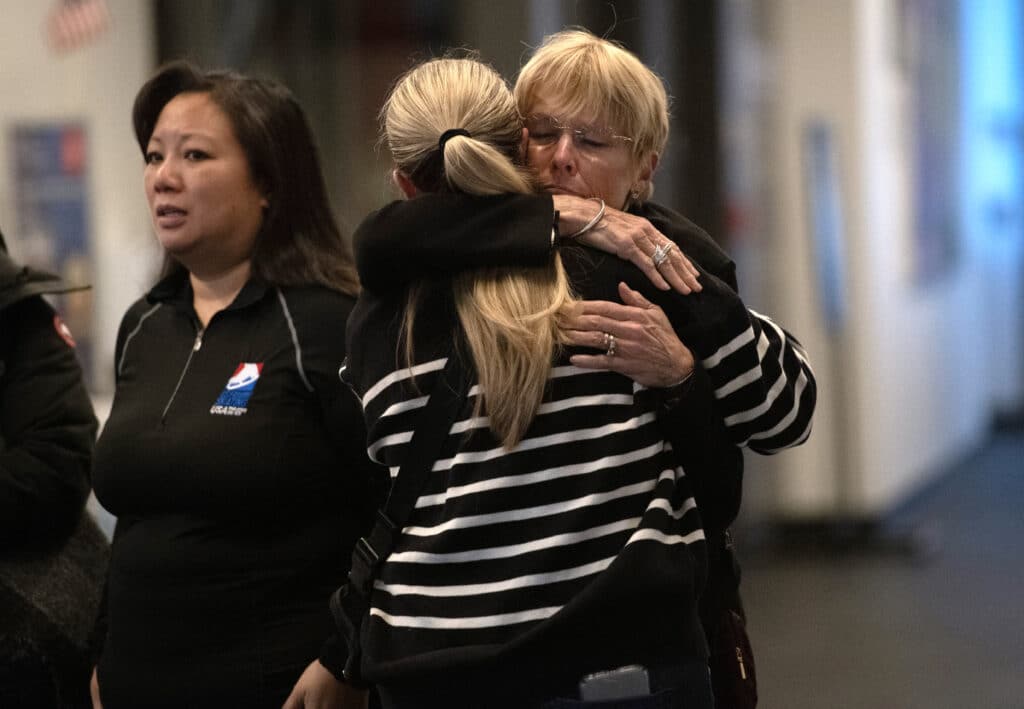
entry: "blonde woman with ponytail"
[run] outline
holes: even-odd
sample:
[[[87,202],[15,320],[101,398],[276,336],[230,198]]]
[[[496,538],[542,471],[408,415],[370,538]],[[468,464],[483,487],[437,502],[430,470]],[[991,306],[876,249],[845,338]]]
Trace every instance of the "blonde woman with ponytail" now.
[[[422,192],[458,192],[473,195],[533,192],[529,173],[515,164],[522,140],[522,130],[511,94],[502,79],[489,67],[475,60],[448,58],[421,64],[400,81],[382,108],[383,133],[396,165],[392,178],[409,199]],[[554,354],[559,346],[558,313],[572,298],[560,257],[555,253],[548,264],[530,269],[486,269],[459,275],[453,282],[454,298],[461,325],[479,378],[480,393],[476,398],[475,415],[486,409],[491,428],[507,449],[517,444],[540,406]],[[419,287],[410,289],[405,314],[406,362],[411,363]]]
[[[559,323],[562,312],[576,310],[574,291],[584,298],[613,298],[624,281],[658,304],[681,334],[694,320],[698,294],[684,297],[654,288],[641,270],[620,259],[584,247],[556,250],[517,268],[472,268],[452,277],[427,273],[399,292],[363,290],[348,324],[346,379],[363,402],[370,457],[398,475],[437,378],[455,356],[473,381],[409,518],[401,523],[392,552],[378,566],[361,637],[360,676],[377,686],[383,707],[586,707],[609,698],[632,696],[630,707],[711,707],[705,645],[695,611],[704,559],[703,534],[689,484],[657,422],[658,393],[614,371],[573,366]],[[535,187],[521,165],[523,122],[507,85],[492,68],[470,57],[426,61],[400,78],[381,111],[383,139],[394,161],[393,180],[410,201],[429,193],[436,211],[465,198],[508,200]],[[368,217],[355,234],[362,246],[379,239],[398,202]],[[482,243],[538,227],[537,221],[520,220],[498,227],[482,227],[475,236]],[[445,242],[445,230],[429,214],[408,234],[410,239]],[[745,312],[737,299],[718,308],[723,319]],[[607,335],[606,356],[615,357],[616,338]]]

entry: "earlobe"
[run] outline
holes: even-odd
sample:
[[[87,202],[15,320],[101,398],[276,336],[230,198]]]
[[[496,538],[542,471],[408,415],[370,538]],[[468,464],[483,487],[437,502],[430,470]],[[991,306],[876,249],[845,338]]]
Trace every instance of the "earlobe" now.
[[[648,182],[652,180],[659,161],[659,155],[656,153],[651,153],[648,160],[641,161],[641,167],[638,178],[641,182]]]
[[[392,172],[392,181],[405,196],[408,200],[420,193],[418,189],[406,173],[396,167]]]
[[[659,158],[658,153],[651,153],[649,159],[641,161],[640,168],[637,174],[636,179],[630,190],[630,197],[633,202],[639,200],[641,194],[646,192],[648,186],[652,180],[655,171],[658,164]]]

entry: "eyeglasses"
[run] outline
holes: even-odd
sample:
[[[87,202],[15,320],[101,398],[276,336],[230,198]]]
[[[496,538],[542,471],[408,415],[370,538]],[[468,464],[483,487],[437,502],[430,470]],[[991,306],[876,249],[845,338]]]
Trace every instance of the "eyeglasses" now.
[[[526,118],[525,125],[528,131],[530,143],[545,147],[549,147],[558,143],[564,133],[569,132],[575,148],[584,152],[593,152],[612,147],[623,142],[633,142],[633,138],[616,134],[609,128],[591,125],[576,125],[566,124],[554,117],[543,115],[534,115]]]

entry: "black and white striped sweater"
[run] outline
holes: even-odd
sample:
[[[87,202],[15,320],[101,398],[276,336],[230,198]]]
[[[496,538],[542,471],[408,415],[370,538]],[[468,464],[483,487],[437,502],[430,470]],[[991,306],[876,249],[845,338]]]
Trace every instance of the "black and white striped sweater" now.
[[[702,659],[706,652],[695,605],[704,577],[704,533],[685,473],[677,464],[657,422],[658,394],[611,372],[579,369],[568,364],[567,352],[553,366],[545,402],[523,440],[513,450],[504,450],[483,419],[471,416],[478,388],[472,388],[412,515],[374,587],[370,622],[364,627],[364,676],[383,685],[418,684],[445,686],[444,677],[467,686],[537,685],[623,664]],[[712,276],[702,273],[703,292],[687,296],[658,291],[631,265],[582,247],[561,252],[575,289],[586,299],[617,299],[616,286],[621,279],[661,306],[710,376],[734,440],[768,452],[799,443],[808,436],[814,395],[813,377],[799,344],[771,321],[746,309],[734,292]],[[348,379],[364,403],[370,455],[396,473],[434,380],[443,368],[457,326],[446,282],[437,282],[417,314],[416,364],[408,369],[395,354],[404,296],[380,297],[364,290],[348,324]]]

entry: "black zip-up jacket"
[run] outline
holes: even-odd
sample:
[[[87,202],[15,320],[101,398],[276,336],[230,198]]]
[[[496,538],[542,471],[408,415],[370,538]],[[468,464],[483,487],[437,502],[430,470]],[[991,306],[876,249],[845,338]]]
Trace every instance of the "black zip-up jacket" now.
[[[202,329],[194,313],[189,279],[183,274],[167,278],[127,311],[119,332],[116,350],[117,388],[110,416],[97,445],[94,476],[98,500],[118,517],[107,587],[106,617],[100,623],[102,650],[98,668],[101,695],[106,706],[268,706],[280,703],[333,629],[326,601],[347,573],[352,546],[377,504],[369,491],[376,469],[366,457],[364,428],[357,400],[336,375],[344,356],[344,325],[355,299],[320,287],[272,287],[253,280]]]
[[[40,294],[75,290],[55,276],[18,265],[8,255],[0,235],[0,554],[25,551],[28,546],[46,547],[65,538],[73,528],[83,508],[89,488],[89,469],[97,425],[78,361],[63,324]]]

